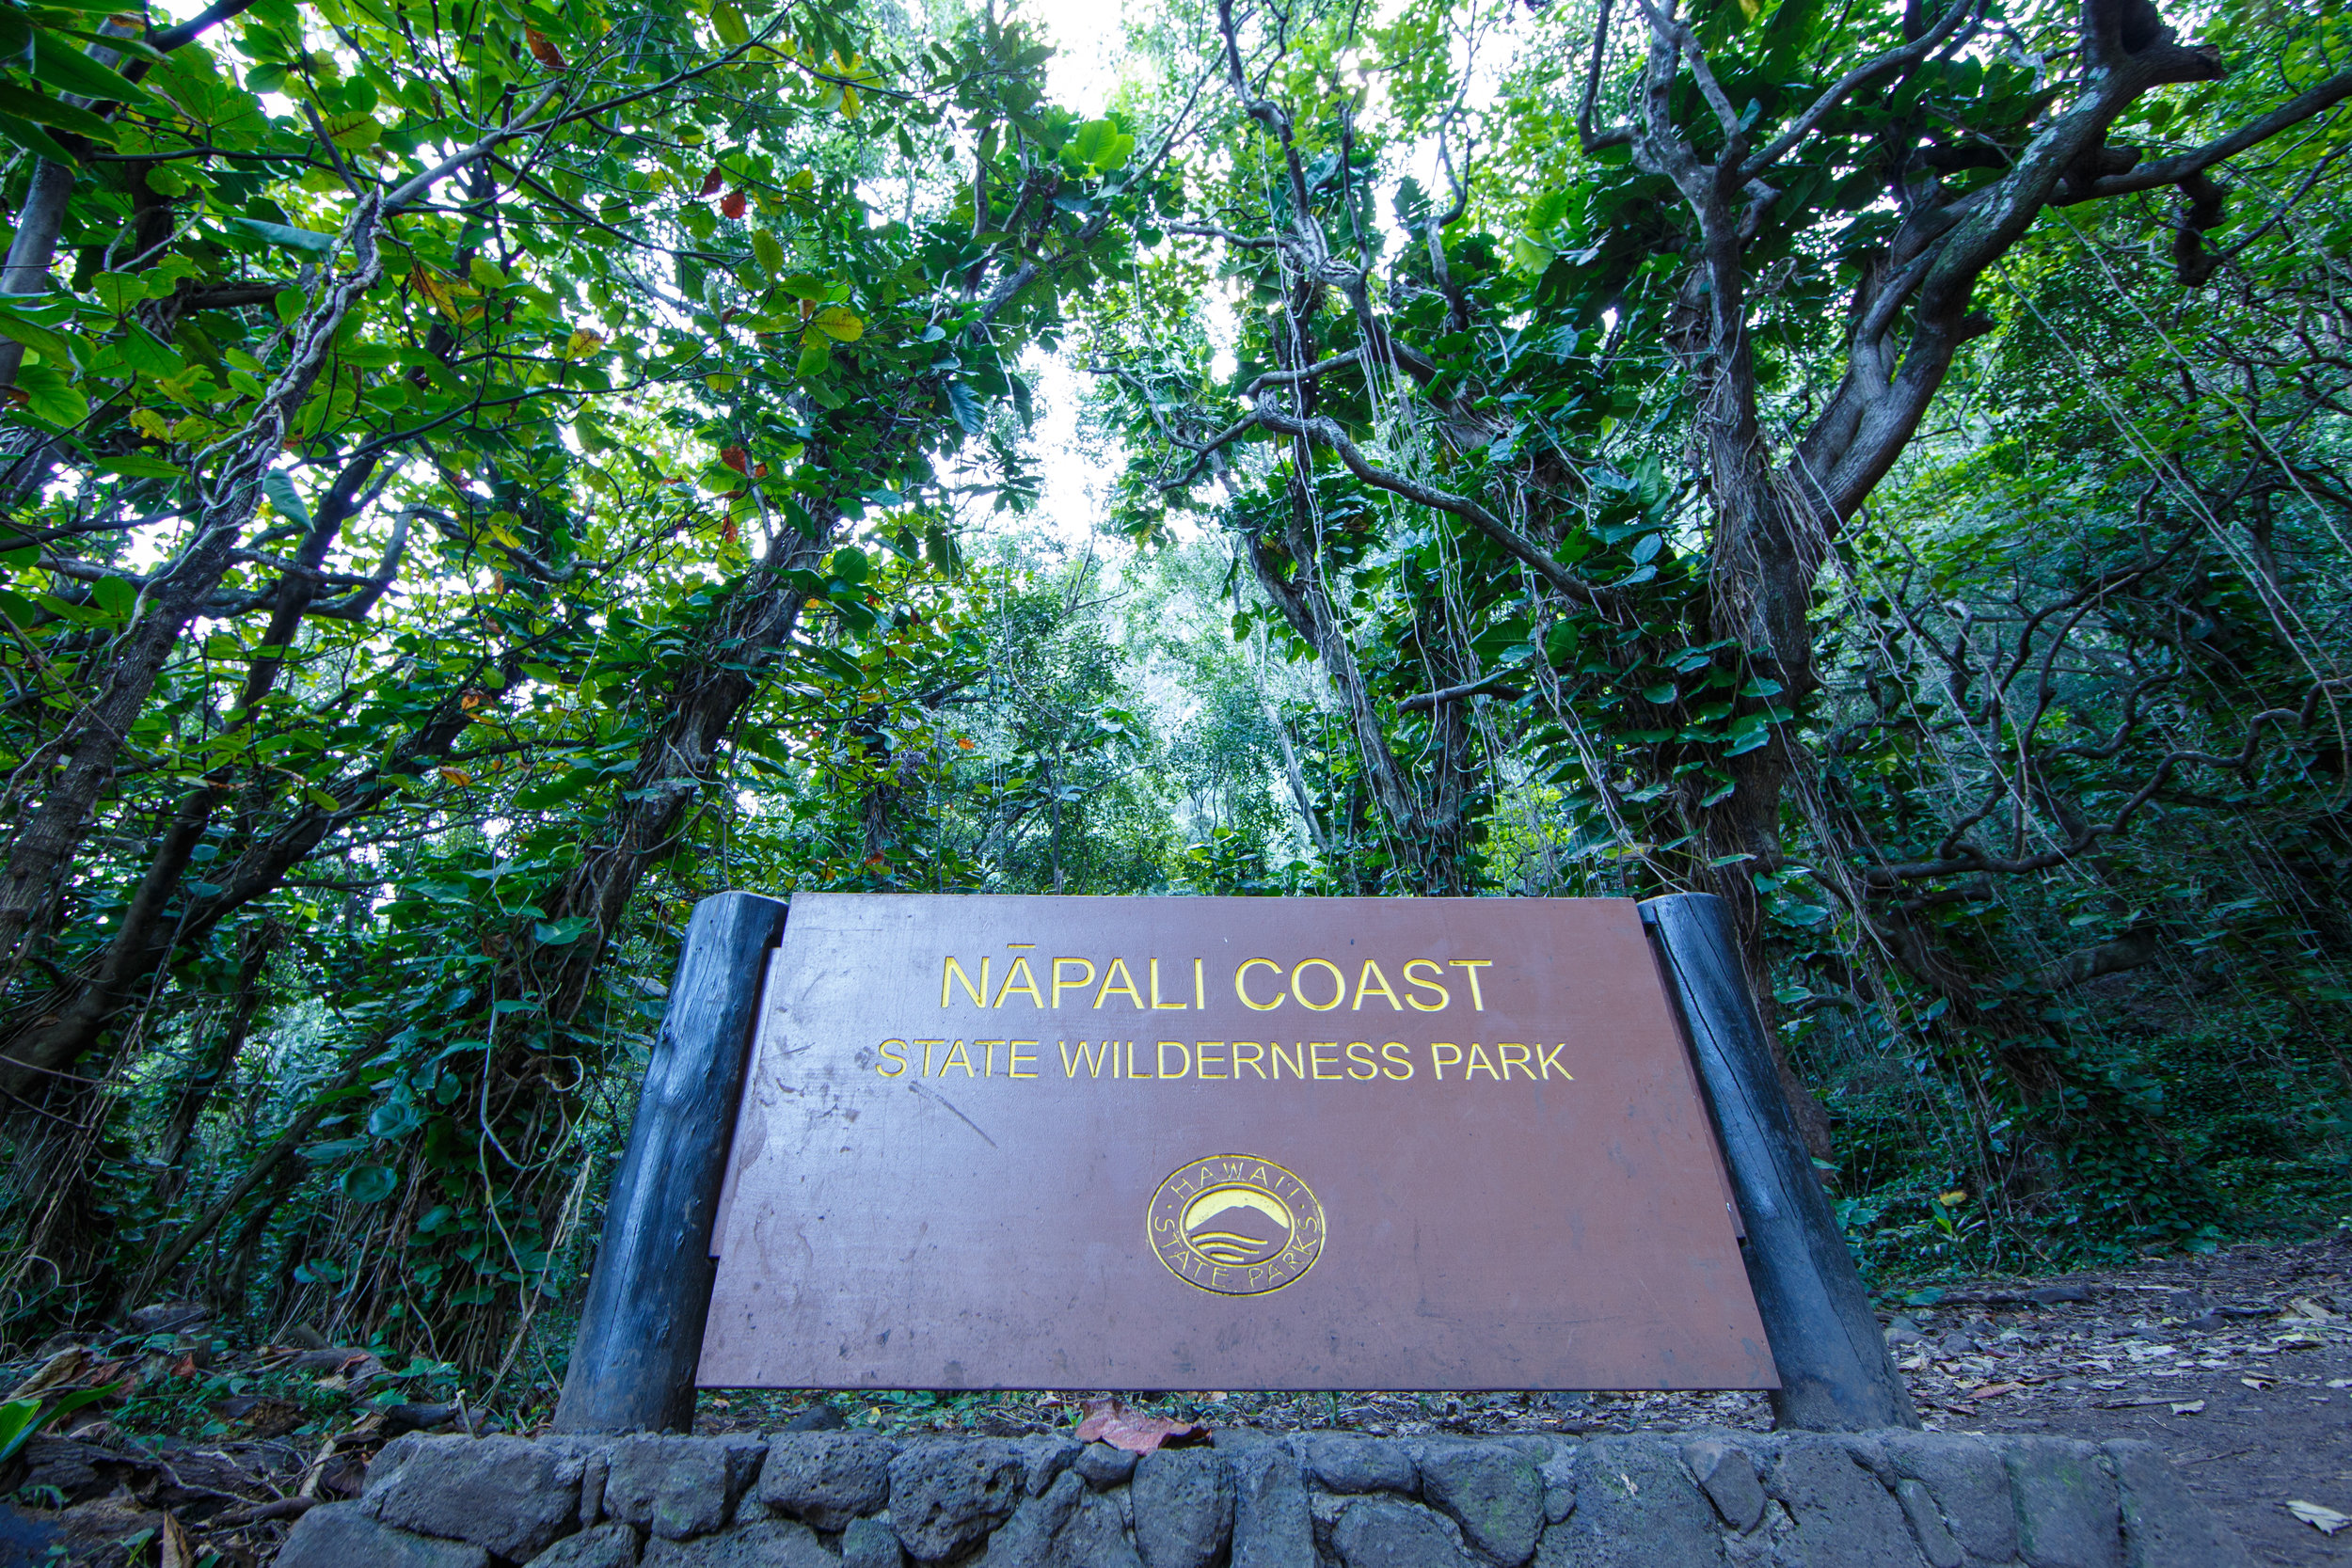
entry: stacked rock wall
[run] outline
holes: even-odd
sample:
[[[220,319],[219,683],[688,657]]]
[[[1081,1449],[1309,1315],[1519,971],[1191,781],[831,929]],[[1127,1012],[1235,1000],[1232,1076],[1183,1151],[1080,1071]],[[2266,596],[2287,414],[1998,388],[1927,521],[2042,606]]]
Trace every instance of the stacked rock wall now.
[[[760,1437],[401,1438],[382,1450],[360,1500],[314,1508],[296,1524],[278,1568],[894,1568],[976,1563],[993,1568],[2239,1568],[2246,1554],[2148,1444],[1894,1432],[1842,1435],[1728,1432],[1598,1437],[1391,1440],[1343,1433],[1220,1433],[1215,1445],[1135,1455],[1051,1434],[1019,1439],[891,1438],[836,1431]]]

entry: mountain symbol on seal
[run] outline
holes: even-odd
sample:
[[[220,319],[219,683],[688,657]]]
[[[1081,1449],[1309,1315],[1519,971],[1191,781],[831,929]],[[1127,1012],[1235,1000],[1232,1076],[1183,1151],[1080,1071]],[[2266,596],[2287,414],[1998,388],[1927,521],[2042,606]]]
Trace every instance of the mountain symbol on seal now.
[[[1261,1264],[1281,1254],[1292,1239],[1295,1222],[1285,1204],[1270,1194],[1253,1185],[1233,1184],[1212,1187],[1187,1204],[1181,1223],[1187,1246],[1210,1262],[1228,1267],[1248,1267]]]

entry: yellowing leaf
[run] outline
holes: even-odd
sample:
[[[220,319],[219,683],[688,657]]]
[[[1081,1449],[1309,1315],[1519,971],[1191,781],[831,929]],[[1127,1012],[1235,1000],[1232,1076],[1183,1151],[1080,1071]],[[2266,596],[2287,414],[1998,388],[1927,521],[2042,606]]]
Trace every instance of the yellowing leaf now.
[[[564,351],[564,358],[577,360],[596,353],[605,345],[606,340],[602,334],[584,328],[574,330],[569,336]]]
[[[461,768],[445,767],[438,769],[440,777],[447,783],[461,786],[472,784],[473,780],[469,772]]]
[[[164,440],[170,438],[170,426],[153,409],[142,408],[134,411],[129,418],[129,421],[135,430],[151,439]]]
[[[383,128],[372,114],[362,111],[348,111],[325,118],[322,122],[330,142],[339,149],[345,150],[358,150],[372,146],[379,139]]]
[[[817,311],[813,319],[813,325],[828,336],[839,341],[855,341],[862,337],[865,325],[860,317],[841,307],[830,306]]]

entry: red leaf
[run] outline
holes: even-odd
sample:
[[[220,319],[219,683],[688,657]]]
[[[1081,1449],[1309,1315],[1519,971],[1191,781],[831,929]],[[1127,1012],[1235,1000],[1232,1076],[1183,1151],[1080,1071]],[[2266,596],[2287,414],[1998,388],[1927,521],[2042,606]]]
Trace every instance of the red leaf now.
[[[1116,1398],[1089,1402],[1086,1416],[1074,1433],[1080,1442],[1102,1441],[1113,1447],[1139,1454],[1149,1454],[1163,1446],[1204,1439],[1209,1430],[1202,1424],[1130,1411]]]
[[[561,71],[568,69],[567,62],[555,44],[537,29],[525,26],[525,40],[531,53],[539,63],[552,70]]]
[[[731,219],[739,219],[743,216],[747,204],[746,198],[740,190],[734,190],[727,193],[722,199],[720,204],[723,214]]]
[[[722,541],[732,544],[738,542],[739,535],[739,522],[731,515],[723,519],[721,530]]]
[[[714,165],[707,173],[697,193],[699,197],[706,198],[719,191],[723,182],[723,170],[718,166]]]
[[[719,455],[723,464],[739,474],[748,474],[748,454],[742,447],[731,445],[723,449]]]

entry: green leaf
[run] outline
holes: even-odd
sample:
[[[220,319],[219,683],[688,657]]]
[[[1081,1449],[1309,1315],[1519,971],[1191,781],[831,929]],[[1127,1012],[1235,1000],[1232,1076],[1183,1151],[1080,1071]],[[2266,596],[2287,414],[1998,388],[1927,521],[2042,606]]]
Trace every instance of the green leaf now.
[[[60,428],[78,424],[89,415],[89,402],[59,367],[45,360],[41,363],[20,365],[16,388],[26,396],[25,409],[35,418]]]
[[[569,916],[556,921],[533,923],[533,941],[542,946],[557,946],[567,945],[579,940],[591,927],[592,921],[586,916]]]
[[[348,111],[322,119],[322,123],[329,141],[338,149],[348,151],[363,150],[374,144],[381,137],[383,127],[371,113]]]
[[[264,496],[278,512],[288,519],[307,528],[312,520],[306,503],[294,484],[291,476],[283,470],[272,469],[263,476],[262,487]]]
[[[358,1203],[375,1203],[390,1196],[399,1187],[399,1179],[393,1168],[379,1164],[364,1164],[354,1167],[343,1174],[340,1185],[342,1196],[348,1200]]]
[[[710,18],[714,30],[723,43],[730,50],[741,47],[750,41],[751,34],[740,10],[734,5],[723,3],[712,7]]]
[[[1112,120],[1099,119],[1081,125],[1068,145],[1069,150],[1083,164],[1099,173],[1105,173],[1121,166],[1131,157],[1135,147],[1135,137],[1120,132]]]
[[[146,452],[97,457],[93,464],[99,470],[125,478],[177,478],[184,476],[185,468]]]
[[[87,109],[19,87],[11,83],[0,82],[0,112],[25,120],[68,130],[108,146],[115,145],[119,131],[117,126]]]
[[[116,620],[127,617],[136,600],[137,591],[130,582],[120,578],[109,577],[101,579],[92,586],[91,598],[98,608]]]
[[[830,341],[820,334],[810,334],[802,346],[796,367],[798,374],[804,378],[821,375],[830,368]]]
[[[782,244],[773,233],[763,229],[753,230],[750,242],[755,261],[765,274],[772,278],[780,273],[785,263],[786,256]]]
[[[303,230],[281,224],[237,215],[230,220],[232,225],[275,245],[321,256],[332,255],[337,247],[338,236]]]
[[[18,117],[0,115],[0,136],[43,159],[68,167],[76,166],[77,161],[72,153],[37,126]]]
[[[35,36],[32,75],[53,87],[97,101],[117,102],[154,111],[168,112],[167,105],[108,67],[101,64],[51,30],[42,30]]]
[[[40,353],[44,359],[55,364],[72,364],[77,362],[73,342],[49,327],[4,307],[0,307],[0,333]]]
[[[846,583],[856,585],[864,584],[870,576],[871,564],[867,557],[860,550],[852,546],[844,546],[834,552],[829,569],[833,575]]]

